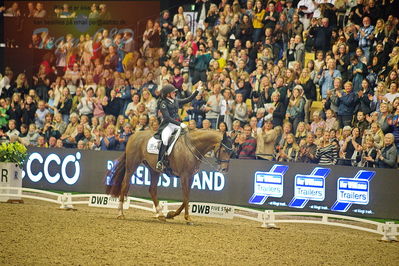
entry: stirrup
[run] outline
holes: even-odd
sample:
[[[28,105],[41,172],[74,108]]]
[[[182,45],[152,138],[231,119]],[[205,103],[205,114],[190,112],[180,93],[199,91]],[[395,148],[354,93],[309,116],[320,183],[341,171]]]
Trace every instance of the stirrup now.
[[[165,167],[162,161],[158,161],[156,165],[156,170],[161,171],[161,172],[164,171]]]

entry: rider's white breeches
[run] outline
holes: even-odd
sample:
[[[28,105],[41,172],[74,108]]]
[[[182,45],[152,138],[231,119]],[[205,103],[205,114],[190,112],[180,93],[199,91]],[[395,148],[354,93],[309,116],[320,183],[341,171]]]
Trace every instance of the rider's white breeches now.
[[[180,128],[179,126],[171,123],[169,123],[162,132],[161,137],[162,141],[164,145],[167,145],[171,136],[174,131],[175,130]]]

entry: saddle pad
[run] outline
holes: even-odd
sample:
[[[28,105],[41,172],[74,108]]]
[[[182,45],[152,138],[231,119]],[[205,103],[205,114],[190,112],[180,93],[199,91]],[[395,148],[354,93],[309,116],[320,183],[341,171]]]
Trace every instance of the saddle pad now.
[[[161,140],[156,139],[155,137],[151,137],[148,142],[147,145],[147,152],[151,154],[158,154],[159,152],[159,148],[161,144]],[[166,151],[166,155],[172,154],[171,153],[176,142],[180,135],[181,131],[180,127],[174,135],[174,137],[172,134],[172,142],[169,146],[168,150]]]

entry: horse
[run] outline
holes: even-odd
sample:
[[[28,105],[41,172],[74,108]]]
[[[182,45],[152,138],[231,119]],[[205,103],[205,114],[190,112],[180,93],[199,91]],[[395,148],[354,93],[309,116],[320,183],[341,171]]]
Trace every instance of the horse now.
[[[140,164],[144,164],[149,170],[151,178],[149,192],[153,201],[158,219],[164,221],[172,218],[180,214],[184,207],[185,213],[184,217],[188,224],[192,224],[192,220],[189,214],[189,195],[194,174],[198,172],[200,163],[205,160],[205,154],[213,150],[217,158],[217,162],[221,171],[226,172],[232,150],[232,140],[224,134],[214,130],[203,130],[197,129],[186,133],[180,136],[176,142],[170,155],[168,156],[169,166],[175,176],[180,178],[183,195],[183,201],[180,207],[175,211],[170,211],[165,218],[161,210],[157,196],[157,184],[161,173],[156,169],[157,155],[148,153],[147,146],[149,139],[153,136],[153,132],[149,130],[139,131],[132,135],[128,140],[125,151],[118,159],[112,170],[109,170],[106,175],[107,181],[106,193],[114,197],[119,197],[118,215],[117,219],[124,219],[123,206],[124,201],[129,189],[131,177]]]

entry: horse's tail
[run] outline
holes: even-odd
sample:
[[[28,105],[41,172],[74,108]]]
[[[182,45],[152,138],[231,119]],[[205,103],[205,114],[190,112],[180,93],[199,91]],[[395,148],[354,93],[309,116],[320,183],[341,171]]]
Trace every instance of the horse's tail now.
[[[108,171],[105,178],[106,178],[106,194],[108,194],[114,197],[119,197],[121,193],[123,180],[125,175],[126,163],[126,152],[124,152],[122,156],[117,159],[114,163],[113,167]]]

